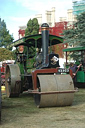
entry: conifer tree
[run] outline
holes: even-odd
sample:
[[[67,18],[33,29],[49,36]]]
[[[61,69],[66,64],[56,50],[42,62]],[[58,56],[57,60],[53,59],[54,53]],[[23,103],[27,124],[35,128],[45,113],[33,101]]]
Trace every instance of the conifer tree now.
[[[76,46],[85,46],[85,12],[82,13],[76,17],[77,20],[74,24],[72,28],[65,30],[64,29],[62,36],[63,34],[64,39],[64,43],[68,43],[69,46],[73,46],[71,45]]]
[[[12,34],[11,36],[9,33],[9,32],[6,27],[6,24],[3,19],[2,21],[0,17],[0,47],[5,47],[6,48],[8,44],[10,44],[13,40]]]

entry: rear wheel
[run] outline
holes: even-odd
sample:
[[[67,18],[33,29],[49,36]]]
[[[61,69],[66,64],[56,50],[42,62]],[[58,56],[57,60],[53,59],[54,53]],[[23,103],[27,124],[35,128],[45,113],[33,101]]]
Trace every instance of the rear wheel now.
[[[5,79],[6,93],[7,97],[18,97],[20,93],[21,89],[21,83],[20,70],[18,65],[16,64],[9,64],[8,66],[7,64],[6,70]]]

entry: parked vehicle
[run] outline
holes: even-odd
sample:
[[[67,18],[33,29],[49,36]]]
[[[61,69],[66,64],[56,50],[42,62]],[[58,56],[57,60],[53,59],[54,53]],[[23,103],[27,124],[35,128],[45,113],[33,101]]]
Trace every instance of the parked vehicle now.
[[[82,64],[81,67],[78,68],[75,73],[76,73],[76,78],[74,84],[74,86],[78,87],[82,88],[81,87],[85,88],[85,47],[79,46],[81,47],[77,46],[79,47],[68,48],[63,50],[64,53],[65,51],[66,55],[66,65],[68,65],[68,64],[67,60],[70,54],[68,53],[73,53],[73,54],[77,52],[80,54],[77,56],[80,56],[80,60],[79,61],[77,57],[76,56],[78,65],[81,63]],[[71,76],[74,76],[71,74],[73,74],[71,70],[70,71]],[[75,60],[74,59],[74,61],[75,61]]]
[[[63,43],[63,38],[53,35],[49,35],[49,25],[45,23],[41,25],[41,27],[42,33],[40,34],[24,37],[14,42],[7,47],[11,47],[15,46],[16,48],[16,63],[14,64],[8,64],[6,67],[6,74],[5,79],[6,93],[8,97],[14,97],[19,96],[22,92],[26,91],[29,93],[30,93],[34,94],[34,98],[35,102],[38,107],[45,107],[60,106],[64,106],[71,105],[74,97],[74,91],[75,93],[74,86],[71,76],[67,72],[67,71],[63,69],[60,68],[59,63],[59,55],[52,52],[52,45],[56,45],[60,43]]]

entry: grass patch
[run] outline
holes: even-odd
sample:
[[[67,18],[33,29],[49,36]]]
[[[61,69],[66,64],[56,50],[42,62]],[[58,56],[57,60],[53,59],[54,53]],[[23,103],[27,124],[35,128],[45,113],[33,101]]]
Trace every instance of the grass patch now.
[[[61,107],[57,107],[41,108],[37,108],[34,102],[34,100],[33,95],[30,95],[26,93],[21,94],[19,98],[8,98],[4,95],[2,95],[2,126],[1,124],[0,128],[16,128],[24,128],[22,127],[29,128],[48,128],[55,127],[60,128],[64,127],[66,128],[70,128],[75,127],[73,128],[78,128],[82,126],[82,128],[84,128],[85,126],[84,124],[85,120],[85,89],[79,89],[79,91],[75,93],[73,102],[72,106]]]

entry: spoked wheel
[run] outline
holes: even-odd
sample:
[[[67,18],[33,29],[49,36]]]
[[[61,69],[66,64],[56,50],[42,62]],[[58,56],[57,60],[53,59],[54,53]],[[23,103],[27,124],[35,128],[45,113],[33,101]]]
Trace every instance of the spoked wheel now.
[[[18,97],[21,91],[21,83],[20,70],[18,65],[16,64],[9,64],[8,66],[7,64],[6,70],[5,79],[6,93],[7,97]]]

